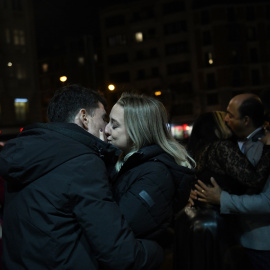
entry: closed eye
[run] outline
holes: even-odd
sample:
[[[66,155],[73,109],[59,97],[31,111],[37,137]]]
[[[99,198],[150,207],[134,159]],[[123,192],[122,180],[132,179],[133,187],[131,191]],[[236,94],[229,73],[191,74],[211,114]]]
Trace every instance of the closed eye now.
[[[112,129],[115,129],[119,127],[119,123],[115,120],[114,119],[110,119],[110,122]]]

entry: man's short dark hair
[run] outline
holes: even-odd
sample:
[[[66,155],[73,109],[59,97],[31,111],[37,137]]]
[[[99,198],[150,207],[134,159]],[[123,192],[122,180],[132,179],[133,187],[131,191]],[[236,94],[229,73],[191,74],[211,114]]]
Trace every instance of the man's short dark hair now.
[[[59,89],[56,92],[49,102],[47,110],[47,117],[50,122],[73,122],[75,117],[80,109],[84,108],[92,116],[96,108],[98,108],[98,102],[102,103],[105,108],[106,104],[105,99],[96,91],[83,87],[77,84],[72,84]]]
[[[243,101],[239,108],[239,111],[240,117],[249,116],[251,119],[255,127],[259,127],[263,125],[264,121],[264,107],[260,99],[259,98],[251,97]]]

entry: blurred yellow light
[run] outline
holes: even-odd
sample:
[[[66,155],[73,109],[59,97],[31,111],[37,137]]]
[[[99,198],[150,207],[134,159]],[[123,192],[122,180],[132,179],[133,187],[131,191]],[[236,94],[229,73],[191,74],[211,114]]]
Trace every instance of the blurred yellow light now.
[[[62,82],[63,82],[67,81],[67,77],[66,76],[62,76],[58,79]]]
[[[142,32],[139,32],[135,33],[135,40],[138,42],[142,42],[143,40],[143,33]]]
[[[156,91],[155,94],[155,96],[159,96],[163,93],[160,91]]]
[[[111,85],[108,85],[108,89],[111,91],[114,91],[115,90],[115,86],[113,84],[109,84]]]

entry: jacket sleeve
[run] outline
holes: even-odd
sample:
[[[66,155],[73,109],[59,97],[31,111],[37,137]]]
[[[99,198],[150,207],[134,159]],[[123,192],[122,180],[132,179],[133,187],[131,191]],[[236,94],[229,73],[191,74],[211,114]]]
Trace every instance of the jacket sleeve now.
[[[250,195],[240,195],[242,196],[234,195],[230,194],[224,191],[222,191],[220,199],[220,212],[223,214],[231,214],[235,213],[240,214],[270,214],[270,177],[268,177],[268,179],[265,185],[263,190],[260,194]]]
[[[136,240],[133,233],[124,219],[116,203],[113,201],[111,192],[109,188],[106,169],[103,161],[94,155],[87,155],[87,157],[77,161],[76,174],[74,171],[74,178],[70,185],[70,194],[72,201],[74,214],[82,229],[90,246],[102,268],[119,270],[124,269],[156,269],[162,263],[163,257],[163,250],[154,242],[146,240]]]

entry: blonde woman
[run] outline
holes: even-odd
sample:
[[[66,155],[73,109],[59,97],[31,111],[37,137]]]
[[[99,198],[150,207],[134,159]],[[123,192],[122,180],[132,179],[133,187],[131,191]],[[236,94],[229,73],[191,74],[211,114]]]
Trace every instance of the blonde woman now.
[[[165,108],[161,102],[154,98],[141,95],[124,93],[113,107],[110,114],[110,120],[105,129],[108,142],[119,148],[122,152],[115,167],[115,171],[111,181],[113,193],[114,197],[120,208],[130,225],[136,236],[139,237],[158,240],[162,245],[162,238],[163,234],[170,225],[176,212],[183,208],[187,203],[191,187],[194,180],[194,173],[193,169],[194,163],[183,146],[176,141],[171,134],[168,128],[168,123],[167,114]]]

